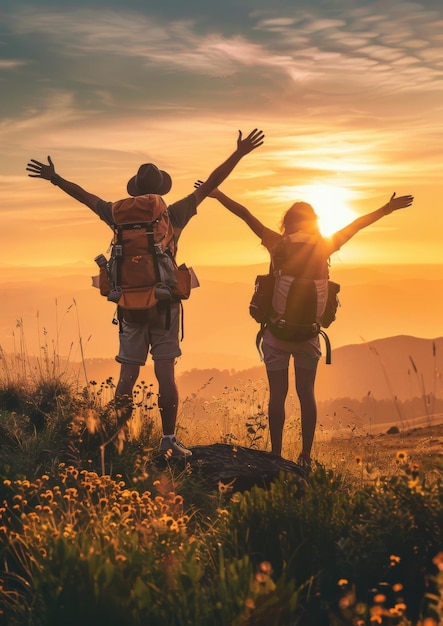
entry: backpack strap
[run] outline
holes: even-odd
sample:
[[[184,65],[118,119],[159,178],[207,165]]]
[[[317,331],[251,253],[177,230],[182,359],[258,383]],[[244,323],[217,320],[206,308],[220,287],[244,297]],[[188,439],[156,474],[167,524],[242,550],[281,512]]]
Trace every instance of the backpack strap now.
[[[115,242],[113,246],[113,251],[116,262],[116,278],[114,287],[121,287],[121,271],[123,248],[123,228],[118,225],[114,224]]]
[[[148,251],[151,255],[153,259],[154,266],[156,277],[157,282],[160,282],[160,274],[158,260],[155,247],[154,235],[153,228],[149,229],[147,224],[146,226],[146,231],[148,246],[147,244]]]
[[[261,323],[260,328],[256,336],[256,346],[259,353],[260,359],[262,362],[264,359],[262,348],[262,343],[264,334],[267,327],[266,323]],[[331,364],[332,354],[331,345],[330,340],[326,332],[321,329],[320,328],[319,333],[323,338],[325,342],[326,352],[326,364]]]
[[[180,342],[183,341],[184,337],[184,309],[182,301],[180,299],[179,303],[180,309],[180,325],[181,331],[180,338]]]
[[[113,321],[114,324],[118,324],[119,330],[119,334],[123,334],[123,324],[122,326],[123,318],[123,310],[117,304],[115,315]]]
[[[324,330],[320,329],[319,333],[323,338],[325,342],[326,350],[326,364],[331,364],[331,344],[328,336]]]
[[[258,332],[256,336],[256,345],[260,358],[261,361],[263,361],[264,357],[262,349],[262,343],[264,334],[267,327],[266,323],[262,322],[260,326],[260,330]]]
[[[152,226],[149,230],[148,225],[146,225],[146,231],[148,242],[148,251],[151,255],[153,259],[154,266],[156,277],[158,283],[162,282],[161,279],[161,274],[160,270],[158,257],[155,245],[154,234]],[[161,305],[166,314],[165,321],[165,330],[169,330],[171,321],[171,300],[164,300]],[[158,309],[159,304],[157,304]]]

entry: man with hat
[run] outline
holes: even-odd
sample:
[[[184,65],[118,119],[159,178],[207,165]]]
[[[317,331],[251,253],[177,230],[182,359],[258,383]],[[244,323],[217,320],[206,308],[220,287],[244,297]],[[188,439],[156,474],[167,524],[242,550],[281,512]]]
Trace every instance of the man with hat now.
[[[121,364],[120,374],[115,396],[116,404],[127,408],[118,410],[118,426],[123,426],[132,414],[132,392],[140,371],[140,367],[144,365],[150,351],[154,364],[154,370],[159,386],[158,403],[161,415],[163,436],[159,449],[175,456],[188,457],[193,453],[175,438],[175,433],[178,403],[178,393],[175,381],[175,360],[181,353],[179,342],[179,302],[171,304],[170,324],[165,326],[160,312],[160,323],[153,324],[146,320],[134,322],[123,319],[121,331],[119,352],[115,359]],[[216,188],[220,185],[244,156],[263,144],[264,136],[262,131],[254,129],[245,139],[239,130],[236,149],[229,158],[216,168],[205,181],[189,195],[168,206],[168,214],[174,229],[174,238],[176,243],[183,229],[196,213],[197,206]],[[31,177],[37,177],[47,180],[78,201],[86,205],[111,227],[113,227],[112,204],[86,191],[78,185],[63,178],[55,172],[54,164],[48,155],[48,165],[32,159],[26,169]],[[136,174],[127,182],[127,193],[134,197],[149,194],[165,195],[171,190],[172,180],[168,173],[160,169],[151,163],[141,164]]]
[[[131,178],[127,184],[127,191],[130,196],[137,196],[152,193],[150,194],[166,195],[170,190],[172,186],[172,182],[171,178],[167,172],[160,170],[152,163],[148,163],[140,166],[136,175]]]

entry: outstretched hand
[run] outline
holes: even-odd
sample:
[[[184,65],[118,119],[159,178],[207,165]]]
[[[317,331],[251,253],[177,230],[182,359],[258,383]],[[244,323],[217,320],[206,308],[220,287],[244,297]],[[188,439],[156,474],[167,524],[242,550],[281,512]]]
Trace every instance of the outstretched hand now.
[[[49,165],[46,165],[40,162],[33,159],[27,164],[26,171],[31,172],[27,176],[34,177],[40,177],[46,180],[50,180],[55,174],[55,168],[50,156],[47,157]]]
[[[264,143],[264,139],[265,135],[261,130],[254,129],[244,140],[242,137],[242,131],[239,130],[239,133],[237,141],[237,151],[243,156],[247,154]]]
[[[389,213],[410,206],[413,202],[414,198],[411,195],[396,197],[396,193],[394,192],[390,199],[388,204],[386,206],[386,212]]]

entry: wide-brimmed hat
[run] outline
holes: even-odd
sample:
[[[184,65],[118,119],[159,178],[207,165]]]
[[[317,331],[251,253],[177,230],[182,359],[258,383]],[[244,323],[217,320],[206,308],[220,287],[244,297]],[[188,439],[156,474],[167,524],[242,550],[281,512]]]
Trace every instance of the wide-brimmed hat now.
[[[167,172],[160,170],[152,163],[148,163],[140,166],[136,175],[129,180],[127,184],[127,191],[129,195],[134,196],[149,194],[165,195],[170,191],[172,184],[171,178]]]

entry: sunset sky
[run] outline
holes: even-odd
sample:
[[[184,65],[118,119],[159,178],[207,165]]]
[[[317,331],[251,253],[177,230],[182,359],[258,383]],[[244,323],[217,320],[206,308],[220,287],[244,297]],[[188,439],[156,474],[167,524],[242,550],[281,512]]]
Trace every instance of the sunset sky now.
[[[108,201],[126,196],[126,183],[142,162],[153,162],[173,176],[173,188],[165,199],[170,203],[191,192],[195,179],[203,179],[234,150],[239,128],[246,133],[257,127],[266,133],[265,145],[243,159],[221,189],[251,209],[268,226],[278,229],[282,213],[298,198],[312,203],[328,228],[336,228],[386,202],[392,193],[415,195],[414,206],[386,218],[355,237],[333,260],[336,265],[370,263],[442,263],[443,197],[442,181],[443,113],[443,3],[439,0],[409,2],[402,0],[260,0],[190,1],[90,0],[39,1],[3,0],[0,11],[1,169],[0,228],[3,280],[20,272],[32,279],[36,267],[59,267],[84,274],[87,281],[94,270],[93,257],[107,249],[111,231],[89,211],[46,181],[28,178],[25,168],[30,157],[44,161],[50,154],[59,174]],[[206,199],[182,236],[178,260],[194,267],[216,265],[246,265],[266,261],[266,254],[248,228],[213,200]]]

